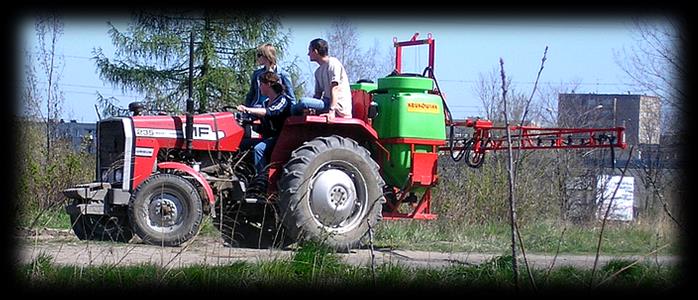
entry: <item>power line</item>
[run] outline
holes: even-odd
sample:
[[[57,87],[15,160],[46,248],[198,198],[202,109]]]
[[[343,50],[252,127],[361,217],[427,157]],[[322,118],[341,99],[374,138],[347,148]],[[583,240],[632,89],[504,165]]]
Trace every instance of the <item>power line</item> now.
[[[135,95],[109,94],[99,92],[102,96],[111,97],[131,97],[135,98],[142,97],[144,96]],[[96,96],[96,92],[73,91],[70,90],[62,90],[62,92],[70,94],[78,94],[91,95]]]
[[[601,85],[616,86],[614,85],[633,86],[641,86],[641,84],[631,83],[610,83],[606,82],[592,83],[579,82],[579,83],[565,83],[570,85],[587,85],[587,86]],[[439,79],[439,81],[444,82],[472,83],[477,83],[481,81],[473,80],[468,80],[446,79]],[[512,81],[512,84],[535,84],[535,82],[519,81]],[[550,85],[558,84],[562,84],[559,82],[553,82],[547,81],[549,82],[538,82],[538,84],[552,84]]]
[[[95,58],[93,57],[87,57],[71,55],[63,55],[64,57],[73,58],[81,59],[92,60]]]
[[[101,92],[105,89],[108,89],[108,87],[101,86],[87,85],[76,84],[66,83],[60,83],[59,81],[58,85],[62,87],[70,87],[87,88],[91,88],[98,89],[98,92],[102,93],[103,95],[105,94]],[[132,95],[120,94],[113,94],[117,96],[130,97],[143,97],[143,95],[131,94]],[[80,91],[69,91],[63,90],[64,92],[68,92],[80,94],[93,94],[95,93]],[[47,82],[45,81],[37,81],[37,83],[43,84],[47,84]]]
[[[55,55],[58,56],[62,56],[68,58],[72,58],[89,60],[93,60],[94,58],[95,57],[90,57],[75,55],[62,53],[60,54]],[[37,55],[39,56],[44,54],[43,53],[36,51],[28,51],[32,54]]]
[[[58,85],[63,86],[75,87],[86,88],[99,88],[97,89],[106,88],[103,86],[85,85],[81,84],[65,83],[60,83],[59,81]],[[44,81],[37,81],[37,83],[45,84],[48,82]]]
[[[571,85],[596,86],[642,86],[641,84],[633,83],[622,83],[602,82],[592,83],[582,82],[577,83],[565,83]],[[445,82],[472,83],[477,83],[481,81],[477,80],[471,80],[449,79],[441,79],[438,81]],[[63,54],[64,57],[82,59],[89,60],[93,60],[95,57],[89,57],[74,55],[67,54]],[[536,83],[531,81],[512,81],[512,84],[520,84],[531,85]],[[560,84],[566,84],[564,83],[547,81],[548,82],[540,82],[537,84],[547,84],[551,85]],[[34,51],[33,54],[41,54],[38,52]]]

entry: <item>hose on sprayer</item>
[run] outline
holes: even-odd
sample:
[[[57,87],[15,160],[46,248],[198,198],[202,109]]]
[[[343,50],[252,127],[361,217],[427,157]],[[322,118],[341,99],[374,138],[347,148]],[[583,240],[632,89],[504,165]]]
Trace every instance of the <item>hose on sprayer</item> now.
[[[461,161],[464,156],[467,150],[464,148],[464,149],[459,152],[454,157],[454,152],[455,146],[457,142],[454,137],[455,134],[454,131],[455,126],[451,124],[449,127],[450,127],[449,137],[448,144],[449,142],[449,147],[450,157],[456,162]],[[466,144],[468,140],[464,138],[463,143],[465,148]]]
[[[428,77],[427,73],[428,71],[436,86],[436,89],[440,98],[441,98],[444,109],[445,116],[446,120],[446,124],[450,127],[449,138],[448,142],[449,146],[450,157],[456,162],[460,161],[464,156],[468,150],[466,148],[454,156],[454,150],[456,143],[454,136],[454,128],[452,115],[447,103],[441,92],[438,82],[431,66],[427,66],[422,73],[422,77]],[[468,140],[464,138],[463,142],[464,146],[468,144]]]
[[[456,162],[461,161],[465,156],[467,165],[474,168],[479,168],[484,162],[484,153],[477,154],[472,151],[473,146],[475,143],[475,138],[466,138],[461,142],[463,143],[462,150],[454,156],[454,151],[456,143],[454,136],[454,128],[452,115],[447,103],[441,92],[438,81],[433,73],[431,66],[427,66],[424,70],[422,74],[423,77],[427,77],[427,72],[430,71],[430,76],[434,81],[438,94],[442,101],[446,119],[446,124],[450,127],[449,138],[449,150],[451,158]],[[489,143],[489,141],[485,144]]]

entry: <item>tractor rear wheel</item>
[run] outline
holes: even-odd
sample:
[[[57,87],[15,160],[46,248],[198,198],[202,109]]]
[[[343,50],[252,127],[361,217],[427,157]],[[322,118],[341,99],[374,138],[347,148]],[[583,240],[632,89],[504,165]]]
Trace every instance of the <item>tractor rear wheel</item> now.
[[[135,191],[131,197],[128,211],[131,224],[134,231],[145,243],[154,245],[177,246],[187,241],[197,234],[202,223],[203,211],[200,195],[193,184],[180,176],[172,174],[156,174],[145,180]]]
[[[372,159],[369,152],[352,139],[334,135],[329,137],[320,137],[306,143],[294,151],[285,166],[279,184],[280,196],[278,201],[282,220],[289,237],[298,241],[314,240],[325,244],[339,251],[346,251],[360,246],[361,240],[381,217],[382,204],[386,201],[383,195],[384,180],[380,177],[378,164]]]

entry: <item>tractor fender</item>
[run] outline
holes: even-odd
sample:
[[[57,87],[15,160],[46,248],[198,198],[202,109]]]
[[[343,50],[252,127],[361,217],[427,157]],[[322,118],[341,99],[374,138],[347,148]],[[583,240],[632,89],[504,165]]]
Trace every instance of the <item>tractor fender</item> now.
[[[204,189],[207,199],[211,205],[214,205],[215,201],[214,193],[213,193],[212,189],[208,183],[202,175],[191,167],[187,165],[181,163],[175,162],[162,162],[157,165],[159,169],[172,169],[180,171],[192,176]]]

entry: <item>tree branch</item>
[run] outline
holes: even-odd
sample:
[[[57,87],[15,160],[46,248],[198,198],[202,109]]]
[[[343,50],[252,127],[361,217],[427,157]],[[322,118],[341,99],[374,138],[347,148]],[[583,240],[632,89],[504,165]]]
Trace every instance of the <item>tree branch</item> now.
[[[612,194],[605,212],[604,216],[602,220],[602,224],[597,244],[595,258],[592,270],[590,282],[590,287],[592,287],[597,266],[600,253],[601,244],[606,223],[608,219],[609,214],[613,204],[613,201],[627,170],[632,157],[632,153],[634,149],[634,144],[630,149],[628,155],[625,165],[621,172],[621,177]],[[603,196],[602,198],[602,206],[603,204]]]
[[[515,285],[516,290],[519,290],[519,286],[516,247],[517,234],[516,227],[516,201],[514,193],[515,179],[513,164],[510,127],[508,121],[507,102],[506,98],[507,90],[505,83],[506,81],[506,77],[504,69],[504,63],[502,58],[500,58],[500,74],[502,81],[501,90],[502,88],[502,97],[504,120],[506,128],[508,155],[508,164],[509,202],[510,225],[511,237],[512,263],[513,280]]]

